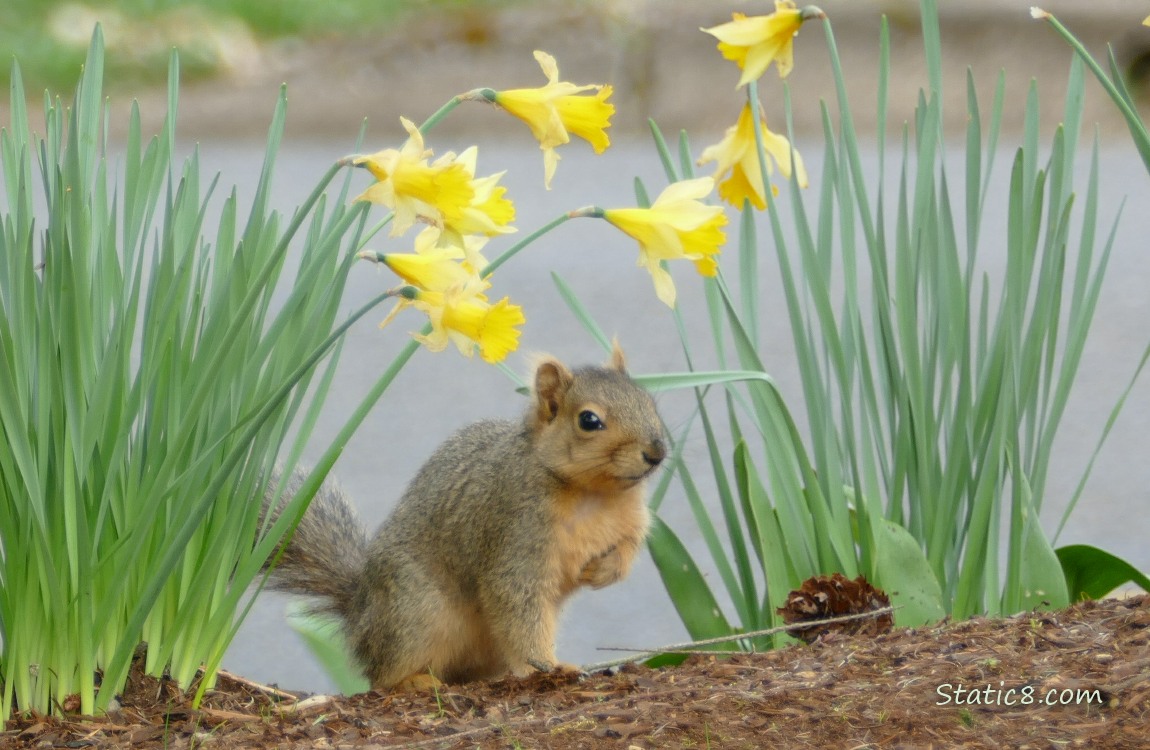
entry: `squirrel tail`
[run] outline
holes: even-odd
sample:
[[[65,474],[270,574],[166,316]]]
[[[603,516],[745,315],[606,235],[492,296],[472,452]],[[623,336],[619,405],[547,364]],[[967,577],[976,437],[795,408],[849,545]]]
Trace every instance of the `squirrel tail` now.
[[[314,612],[330,612],[346,618],[364,565],[367,542],[364,529],[339,486],[330,480],[323,483],[289,540],[269,578],[271,588],[321,599]],[[298,469],[289,477],[276,513],[298,492],[307,475]],[[266,515],[281,477],[278,470],[273,476],[265,496],[263,510]]]

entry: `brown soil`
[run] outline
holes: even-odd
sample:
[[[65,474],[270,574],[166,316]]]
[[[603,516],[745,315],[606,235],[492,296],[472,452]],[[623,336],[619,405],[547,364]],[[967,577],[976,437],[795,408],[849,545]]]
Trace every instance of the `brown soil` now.
[[[335,747],[523,748],[1000,747],[1054,747],[1133,748],[1146,746],[1150,714],[1150,596],[1085,603],[1060,612],[1035,612],[1004,620],[981,618],[924,629],[901,629],[878,636],[836,636],[770,653],[721,657],[695,655],[683,666],[658,670],[633,665],[580,678],[548,675],[442,688],[437,692],[302,699],[225,676],[197,711],[171,683],[134,677],[117,712],[100,718],[23,716],[10,721],[0,739],[1,747],[266,748]]]

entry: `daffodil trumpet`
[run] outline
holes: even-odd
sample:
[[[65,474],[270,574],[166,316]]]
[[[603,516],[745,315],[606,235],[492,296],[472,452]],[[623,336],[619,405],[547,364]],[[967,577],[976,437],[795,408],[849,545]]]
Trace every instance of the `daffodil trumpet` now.
[[[476,279],[467,283],[455,285],[442,290],[432,290],[412,285],[406,285],[395,290],[395,295],[401,298],[400,303],[379,326],[387,326],[401,308],[412,306],[428,315],[429,325],[413,337],[433,352],[442,351],[452,342],[462,354],[469,357],[478,351],[484,361],[495,364],[503,361],[509,353],[517,349],[520,332],[518,328],[526,321],[521,307],[510,303],[507,296],[492,304],[483,293],[491,286],[487,282]]]

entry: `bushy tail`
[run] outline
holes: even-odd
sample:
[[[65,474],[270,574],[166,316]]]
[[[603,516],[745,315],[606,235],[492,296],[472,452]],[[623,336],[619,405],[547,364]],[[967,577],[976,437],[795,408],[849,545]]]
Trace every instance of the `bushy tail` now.
[[[338,486],[329,480],[322,485],[296,528],[269,579],[269,586],[275,589],[322,599],[316,611],[327,611],[346,617],[363,569],[367,541],[363,527]],[[287,485],[281,496],[280,509],[298,492],[307,475],[298,469],[287,480]],[[280,479],[278,471],[273,477],[264,501],[266,513]]]

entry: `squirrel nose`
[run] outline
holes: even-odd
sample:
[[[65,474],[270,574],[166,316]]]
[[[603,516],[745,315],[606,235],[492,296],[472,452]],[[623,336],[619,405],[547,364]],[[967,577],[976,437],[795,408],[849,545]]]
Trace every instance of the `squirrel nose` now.
[[[647,449],[641,453],[645,462],[652,467],[658,466],[664,459],[666,455],[666,450],[665,445],[662,439],[656,438],[650,444]]]

